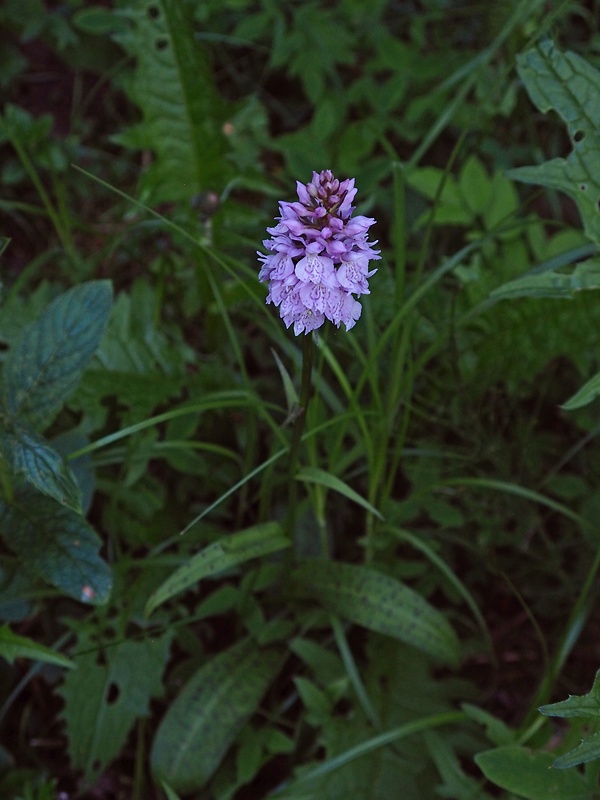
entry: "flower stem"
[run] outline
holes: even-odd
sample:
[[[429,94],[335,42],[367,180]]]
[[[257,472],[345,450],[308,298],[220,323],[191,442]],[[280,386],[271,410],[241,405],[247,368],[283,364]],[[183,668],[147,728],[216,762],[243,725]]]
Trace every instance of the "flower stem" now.
[[[11,475],[5,460],[0,456],[0,485],[2,492],[2,497],[8,504],[12,504],[14,501],[14,490]]]
[[[313,361],[313,336],[310,332],[304,336],[302,351],[302,371],[299,409],[294,421],[288,461],[288,484],[289,490],[287,520],[286,525],[289,537],[293,543],[294,537],[297,508],[297,487],[296,476],[299,454],[308,406],[310,401],[312,386],[311,382]]]

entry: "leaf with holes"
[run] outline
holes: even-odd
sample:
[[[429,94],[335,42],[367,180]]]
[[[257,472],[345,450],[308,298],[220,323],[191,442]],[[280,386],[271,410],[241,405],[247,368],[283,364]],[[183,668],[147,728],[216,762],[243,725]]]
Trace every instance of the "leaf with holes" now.
[[[111,645],[105,648],[98,644],[98,638],[89,630],[79,635],[73,659],[77,668],[67,675],[58,692],[66,702],[62,716],[66,723],[69,753],[73,768],[84,772],[84,781],[89,785],[94,783],[105,768],[119,754],[136,719],[148,716],[150,699],[162,695],[162,674],[168,657],[172,633],[168,632],[150,639],[106,642]]]
[[[164,781],[178,793],[193,792],[203,787],[213,774],[240,731],[256,710],[264,693],[278,670],[280,657],[275,649],[260,649],[252,640],[246,639],[218,655],[198,670],[187,683],[168,710],[158,729],[151,752],[152,769],[158,780]]]
[[[34,431],[9,418],[0,419],[0,455],[4,460],[13,475],[19,475],[39,491],[77,512],[81,512],[81,492],[73,474],[65,462],[46,440]]]
[[[50,498],[31,490],[24,489],[16,494],[12,504],[0,500],[0,536],[8,547],[18,556],[25,567],[66,594],[83,602],[101,604],[107,601],[111,590],[111,570],[98,553],[101,543],[96,533],[79,515]]]
[[[265,523],[222,538],[206,547],[190,559],[172,574],[150,597],[147,602],[145,612],[148,616],[161,604],[175,595],[196,584],[204,578],[215,575],[252,559],[271,554],[291,546],[289,538],[283,535],[281,527],[278,523]]]
[[[3,395],[4,405],[9,414],[39,430],[48,427],[63,404],[77,387],[85,367],[96,350],[107,323],[112,303],[112,289],[109,281],[92,281],[72,288],[51,302],[39,318],[25,328],[9,350],[5,361]]]
[[[226,144],[222,126],[225,121],[225,107],[214,86],[207,54],[193,34],[193,21],[186,16],[185,5],[178,0],[134,0],[120,5],[131,22],[130,32],[116,37],[136,63],[133,78],[125,87],[132,101],[141,108],[143,118],[141,122],[118,137],[119,143],[155,152],[155,159],[142,176],[142,191],[148,193],[153,201],[189,200],[198,191],[222,188],[230,169],[224,159]]]
[[[573,148],[567,158],[556,158],[537,166],[519,168],[508,171],[507,176],[529,183],[533,183],[562,191],[572,197],[578,206],[586,234],[600,245],[600,72],[575,53],[559,51],[551,41],[543,41],[535,48],[520,55],[517,60],[519,74],[533,102],[544,113],[554,108],[567,125]]]
[[[293,586],[298,595],[315,600],[328,610],[373,631],[393,637],[411,645],[445,663],[457,664],[460,654],[460,647],[456,635],[443,614],[436,610],[419,594],[394,578],[371,568],[318,559],[310,559],[292,573]]]

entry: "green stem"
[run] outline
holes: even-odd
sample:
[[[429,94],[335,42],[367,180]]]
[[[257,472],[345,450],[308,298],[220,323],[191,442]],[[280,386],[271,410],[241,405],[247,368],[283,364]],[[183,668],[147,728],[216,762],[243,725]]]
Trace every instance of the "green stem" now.
[[[9,137],[12,145],[17,153],[22,165],[36,189],[48,216],[52,222],[63,247],[68,256],[73,263],[77,263],[77,256],[69,228],[63,222],[58,212],[56,211],[32,161],[16,135],[9,129]]]
[[[288,476],[289,498],[287,517],[287,529],[292,542],[294,538],[297,505],[297,483],[295,479],[303,431],[312,388],[311,382],[313,359],[313,339],[312,334],[306,334],[303,339],[302,358],[302,372],[299,408],[294,421],[288,461]]]
[[[6,461],[0,455],[0,484],[3,497],[7,504],[12,504],[14,501],[14,492],[12,478]]]

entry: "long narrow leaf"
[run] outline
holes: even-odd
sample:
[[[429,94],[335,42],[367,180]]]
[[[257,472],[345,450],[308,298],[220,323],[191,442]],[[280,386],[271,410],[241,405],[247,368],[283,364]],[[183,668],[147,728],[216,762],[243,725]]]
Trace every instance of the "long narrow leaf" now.
[[[215,771],[239,732],[256,709],[279,665],[280,657],[275,649],[261,650],[251,639],[246,639],[218,655],[193,675],[169,709],[158,729],[151,752],[152,769],[157,778],[164,781],[177,792],[184,793],[196,791],[203,787]]]
[[[8,625],[4,624],[0,629],[0,657],[6,659],[9,663],[13,663],[16,658],[24,658],[68,668],[72,668],[76,666],[73,661],[59,653],[49,648],[39,644],[33,640],[27,637],[20,636],[12,632]]]
[[[318,559],[309,559],[292,573],[293,588],[300,596],[314,599],[328,610],[373,631],[393,637],[411,645],[445,663],[455,664],[459,661],[460,647],[456,635],[444,615],[431,606],[421,595],[394,578],[371,568]]]
[[[473,615],[481,629],[486,640],[488,649],[491,653],[493,648],[490,633],[484,618],[475,600],[470,592],[464,584],[425,541],[407,531],[400,529],[391,527],[389,530],[398,538],[408,542],[414,547],[424,554],[431,562],[445,577],[463,599],[472,611]]]
[[[293,792],[296,785],[303,784],[324,776],[363,756],[394,743],[406,737],[441,726],[464,720],[465,716],[462,712],[448,712],[422,718],[405,724],[376,736],[320,764],[312,770],[305,773],[291,784],[284,788],[281,796],[282,800],[286,798],[299,797]],[[307,798],[312,795],[301,795]]]
[[[305,467],[296,474],[297,480],[312,483],[316,483],[341,494],[350,500],[360,505],[381,520],[383,520],[381,513],[364,498],[356,492],[344,482],[335,476],[321,469],[313,467]]]
[[[290,546],[290,539],[282,534],[279,523],[266,523],[222,538],[203,549],[172,574],[150,597],[146,604],[145,613],[147,617],[161,604],[207,577],[213,576],[249,560],[276,552]]]

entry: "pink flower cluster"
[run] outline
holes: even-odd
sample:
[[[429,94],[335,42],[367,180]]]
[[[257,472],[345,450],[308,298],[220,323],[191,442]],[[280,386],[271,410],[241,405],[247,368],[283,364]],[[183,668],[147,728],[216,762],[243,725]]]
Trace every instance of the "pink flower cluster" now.
[[[368,242],[367,231],[376,220],[363,216],[352,217],[354,208],[351,204],[356,194],[355,179],[337,180],[329,169],[319,173],[313,172],[312,181],[305,185],[297,182],[298,202],[280,202],[279,223],[266,231],[273,237],[262,242],[270,254],[257,253],[262,264],[258,280],[269,283],[267,302],[279,307],[281,317],[288,328],[293,324],[295,335],[309,332],[320,327],[327,318],[338,327],[343,322],[348,330],[353,327],[360,316],[362,307],[354,297],[369,293],[368,280],[377,270],[368,270],[369,262],[380,258],[380,251],[372,248],[377,242]]]

